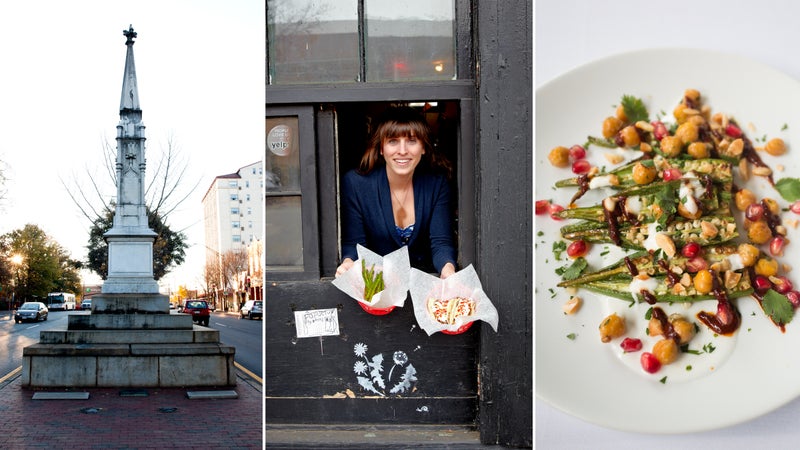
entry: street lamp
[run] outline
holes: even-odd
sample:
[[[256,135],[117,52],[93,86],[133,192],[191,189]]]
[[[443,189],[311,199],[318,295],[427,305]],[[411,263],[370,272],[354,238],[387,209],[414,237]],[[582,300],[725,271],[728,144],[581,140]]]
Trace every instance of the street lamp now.
[[[16,306],[16,293],[19,283],[19,269],[23,261],[23,256],[19,254],[13,254],[10,259],[11,263],[15,266],[15,272],[16,278],[12,277],[13,286],[12,295],[12,305]]]

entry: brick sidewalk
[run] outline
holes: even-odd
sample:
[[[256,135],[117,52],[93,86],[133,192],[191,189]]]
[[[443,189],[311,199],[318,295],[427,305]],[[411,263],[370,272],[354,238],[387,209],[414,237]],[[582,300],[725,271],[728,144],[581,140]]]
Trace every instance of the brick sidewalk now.
[[[33,394],[38,391],[23,389],[19,374],[0,387],[0,449],[17,449],[39,448],[58,449],[163,449],[167,448],[212,449],[261,449],[263,445],[262,417],[263,395],[259,384],[241,375],[237,377],[237,399],[187,399],[186,391],[208,391],[204,388],[180,389],[147,388],[143,390],[148,396],[121,396],[122,389],[82,389],[78,391],[91,393],[88,400],[32,400]]]

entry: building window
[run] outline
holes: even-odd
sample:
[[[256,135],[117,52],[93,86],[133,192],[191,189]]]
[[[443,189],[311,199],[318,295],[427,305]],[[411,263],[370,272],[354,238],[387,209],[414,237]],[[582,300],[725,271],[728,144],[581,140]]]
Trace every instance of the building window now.
[[[389,2],[382,0],[318,0],[314,2],[292,2],[280,0],[267,0],[268,84],[342,83],[396,81],[451,80],[457,79],[455,33],[455,0],[410,0],[403,2]]]
[[[232,224],[232,228],[239,228],[240,226],[240,222],[238,221],[232,221],[231,224]]]
[[[231,194],[230,195],[230,200],[235,201],[239,199],[238,195],[237,193],[233,193]]]
[[[250,194],[245,194],[245,197],[246,201],[250,201],[251,197]]]
[[[228,186],[231,188],[235,188],[238,187],[238,181],[234,180],[232,180],[228,182]]]
[[[248,228],[252,229],[253,227],[253,223],[252,221],[248,221]]]
[[[231,213],[232,215],[236,215],[240,214],[240,211],[238,207],[232,207],[231,209]]]
[[[249,207],[247,209],[247,215],[252,215],[252,209],[253,208]],[[249,201],[249,198],[248,199]]]
[[[232,242],[237,243],[242,241],[241,236],[242,235],[232,235]]]
[[[249,180],[245,180],[245,188],[249,188],[250,187],[250,183]]]

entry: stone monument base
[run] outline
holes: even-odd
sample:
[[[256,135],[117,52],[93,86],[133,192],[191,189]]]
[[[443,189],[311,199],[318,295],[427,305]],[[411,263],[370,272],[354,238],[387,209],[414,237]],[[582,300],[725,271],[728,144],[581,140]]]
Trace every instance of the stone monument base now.
[[[167,301],[166,313],[161,312],[162,295],[132,294],[102,294],[102,301],[93,300],[93,309],[90,315],[69,314],[67,330],[44,331],[40,333],[40,343],[23,348],[22,385],[27,388],[87,388],[116,387],[133,388],[156,387],[228,387],[237,385],[234,364],[235,348],[220,343],[219,331],[193,324],[191,316],[186,314],[170,314]],[[146,313],[154,309],[160,312]]]

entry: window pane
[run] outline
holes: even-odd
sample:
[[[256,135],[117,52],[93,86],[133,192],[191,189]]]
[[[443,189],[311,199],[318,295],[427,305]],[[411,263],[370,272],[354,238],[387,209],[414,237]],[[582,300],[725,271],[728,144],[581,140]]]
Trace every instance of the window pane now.
[[[269,84],[288,84],[328,82],[357,82],[359,70],[358,19],[357,0],[267,0],[267,23],[269,38]]]
[[[432,80],[447,80],[456,78],[455,56],[454,21],[455,13],[454,0],[409,0],[405,1],[365,0],[366,29],[366,53],[367,81]]]
[[[267,146],[266,169],[266,192],[296,192],[300,191],[300,178],[298,132],[298,117],[274,117],[266,119]]]
[[[266,261],[267,267],[273,268],[277,266],[286,267],[303,267],[302,240],[301,197],[297,196],[288,196],[284,197],[266,197],[266,231],[265,235],[266,251]]]

